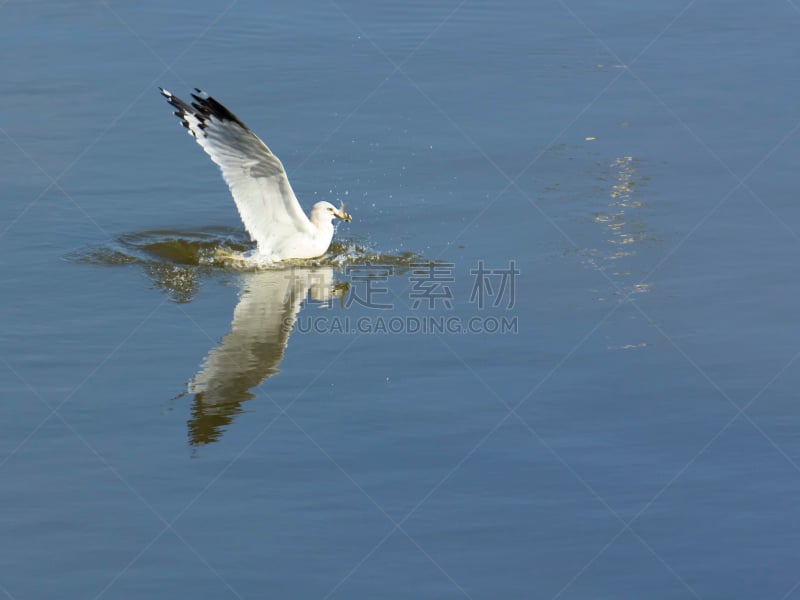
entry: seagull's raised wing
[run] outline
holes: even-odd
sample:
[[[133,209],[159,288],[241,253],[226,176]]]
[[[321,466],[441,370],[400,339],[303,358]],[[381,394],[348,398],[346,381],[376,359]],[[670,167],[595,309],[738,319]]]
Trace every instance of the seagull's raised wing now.
[[[258,245],[260,250],[267,253],[282,246],[285,241],[299,233],[312,234],[313,226],[303,211],[293,192],[281,162],[252,131],[224,106],[197,88],[197,94],[192,94],[193,101],[190,105],[162,88],[162,93],[170,104],[177,109],[175,113],[196,141],[220,168],[232,194],[245,228]]]

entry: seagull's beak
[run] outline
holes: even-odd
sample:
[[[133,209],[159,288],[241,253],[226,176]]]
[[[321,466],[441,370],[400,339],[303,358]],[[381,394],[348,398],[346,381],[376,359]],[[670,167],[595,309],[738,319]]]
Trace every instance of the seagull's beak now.
[[[351,215],[346,212],[342,209],[337,213],[334,213],[334,216],[344,221],[349,223],[352,219]]]

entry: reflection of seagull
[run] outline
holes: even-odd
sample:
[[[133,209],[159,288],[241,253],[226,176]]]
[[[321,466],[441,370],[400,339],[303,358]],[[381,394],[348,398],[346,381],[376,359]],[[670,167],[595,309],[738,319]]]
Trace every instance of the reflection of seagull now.
[[[312,208],[307,218],[293,192],[281,162],[248,127],[220,103],[198,89],[192,97],[195,101],[189,104],[161,88],[168,102],[177,109],[176,115],[202,148],[220,168],[232,194],[244,226],[258,246],[256,253],[245,258],[253,262],[269,262],[292,258],[312,258],[325,254],[334,234],[333,219],[338,218],[349,222],[351,218],[342,208],[338,209],[328,202],[318,202]]]
[[[208,353],[199,371],[188,384],[187,392],[194,395],[191,418],[188,423],[190,444],[199,445],[216,441],[237,413],[241,412],[241,403],[254,397],[252,390],[275,373],[284,353],[290,332],[303,300],[308,294],[313,300],[324,301],[332,297],[333,271],[326,267],[314,269],[301,268],[261,271],[247,275],[241,297],[234,311],[231,331],[223,337],[219,345]]]

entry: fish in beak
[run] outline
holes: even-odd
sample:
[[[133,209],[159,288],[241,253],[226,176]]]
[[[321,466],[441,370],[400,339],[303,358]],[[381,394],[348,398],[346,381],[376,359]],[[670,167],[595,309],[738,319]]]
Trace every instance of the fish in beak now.
[[[346,222],[351,222],[352,218],[350,214],[345,211],[344,203],[341,203],[340,210],[336,213],[334,213],[334,216]]]

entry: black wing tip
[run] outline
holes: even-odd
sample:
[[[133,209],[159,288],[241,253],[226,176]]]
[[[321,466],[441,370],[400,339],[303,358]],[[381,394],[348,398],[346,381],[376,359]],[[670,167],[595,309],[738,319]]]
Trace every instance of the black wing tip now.
[[[199,88],[194,88],[196,93],[190,94],[194,101],[190,104],[197,114],[205,119],[212,117],[222,122],[227,121],[235,123],[244,129],[248,129],[246,125],[227,108],[207,93]]]
[[[204,134],[208,135],[206,130],[209,124],[209,119],[213,118],[220,122],[230,122],[235,123],[247,131],[248,127],[223,105],[199,88],[194,88],[195,92],[190,94],[194,101],[190,103],[185,102],[164,88],[159,87],[160,92],[174,108],[178,109],[174,114],[182,120],[182,125],[188,129],[194,135],[195,133],[186,121],[186,116],[190,114],[199,121],[197,125]]]

